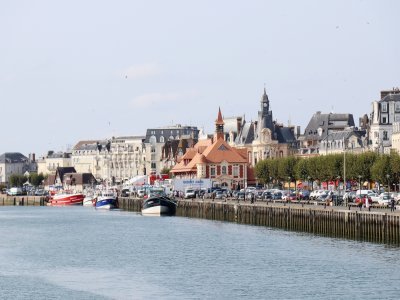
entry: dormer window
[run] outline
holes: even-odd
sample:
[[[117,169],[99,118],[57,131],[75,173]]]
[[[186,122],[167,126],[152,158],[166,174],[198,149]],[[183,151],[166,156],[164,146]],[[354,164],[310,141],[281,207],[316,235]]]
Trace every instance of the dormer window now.
[[[396,112],[400,112],[400,102],[398,101],[399,102],[395,102],[395,110]]]
[[[382,112],[387,112],[388,108],[387,110],[387,104],[388,103],[384,102],[381,104]]]

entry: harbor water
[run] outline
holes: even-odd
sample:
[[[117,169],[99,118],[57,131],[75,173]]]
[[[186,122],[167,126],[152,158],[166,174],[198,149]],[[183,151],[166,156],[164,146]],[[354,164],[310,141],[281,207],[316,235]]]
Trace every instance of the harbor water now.
[[[323,237],[258,226],[251,226],[225,222],[177,217],[144,217],[138,213],[122,211],[97,211],[93,208],[79,207],[0,206],[0,299],[398,299],[400,294],[399,247]]]

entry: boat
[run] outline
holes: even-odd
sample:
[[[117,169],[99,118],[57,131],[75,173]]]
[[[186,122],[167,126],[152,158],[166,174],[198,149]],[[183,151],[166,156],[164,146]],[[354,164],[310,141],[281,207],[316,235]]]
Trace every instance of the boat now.
[[[114,192],[109,190],[104,190],[106,191],[102,191],[100,195],[98,195],[94,206],[95,206],[96,209],[113,209],[118,208],[118,202]]]
[[[144,201],[142,211],[142,215],[153,215],[157,216],[162,215],[175,215],[176,211],[177,204],[169,198],[166,196],[153,196],[155,197],[150,197]]]
[[[51,197],[49,201],[48,205],[53,206],[62,206],[77,205],[81,205],[83,204],[84,196],[82,193],[78,193],[62,192],[63,193],[56,194]]]
[[[86,195],[83,201],[83,206],[88,206],[92,207],[95,206],[96,201],[97,197],[92,195]]]

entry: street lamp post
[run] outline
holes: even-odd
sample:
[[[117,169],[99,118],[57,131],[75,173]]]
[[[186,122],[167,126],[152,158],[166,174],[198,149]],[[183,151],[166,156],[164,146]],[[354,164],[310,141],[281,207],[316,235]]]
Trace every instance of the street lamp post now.
[[[390,181],[389,183],[390,175],[388,174],[386,175],[388,187],[388,191],[390,194]]]
[[[359,192],[361,198],[361,180],[362,176],[360,175],[358,175],[359,181]]]

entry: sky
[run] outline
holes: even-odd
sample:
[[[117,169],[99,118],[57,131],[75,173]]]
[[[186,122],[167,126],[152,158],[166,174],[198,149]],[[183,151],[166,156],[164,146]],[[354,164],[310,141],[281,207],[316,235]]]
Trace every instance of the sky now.
[[[380,91],[400,86],[400,41],[398,37],[400,1],[354,1],[344,0],[326,1],[210,0],[194,1],[176,0],[162,1],[148,0],[104,1],[94,0],[42,1],[0,0],[0,120],[1,132],[0,153],[9,152],[34,153],[39,157],[49,150],[64,151],[74,146],[79,140],[106,139],[116,136],[145,136],[146,129],[176,124],[197,126],[212,134],[219,106],[224,117],[244,116],[247,121],[256,120],[264,87],[268,94],[274,119],[280,123],[301,126],[302,133],[315,112],[352,113],[357,125],[359,117],[372,111],[371,103],[379,99]]]

